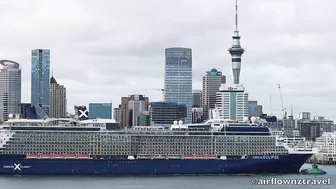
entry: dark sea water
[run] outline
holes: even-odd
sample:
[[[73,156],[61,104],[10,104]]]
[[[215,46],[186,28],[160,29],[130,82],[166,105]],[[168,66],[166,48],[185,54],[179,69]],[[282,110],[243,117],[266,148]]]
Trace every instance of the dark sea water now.
[[[261,188],[272,188],[293,189],[297,188],[301,189],[318,188],[336,189],[336,165],[320,165],[319,167],[327,172],[327,174],[319,176],[295,174],[293,175],[202,175],[178,176],[180,175],[164,176],[85,176],[75,176],[70,175],[66,176],[21,176],[17,175],[9,176],[0,175],[0,189],[115,189],[194,189],[238,189]],[[269,179],[273,178],[282,179],[318,179],[329,178],[331,179],[331,185],[251,185],[251,179],[256,178],[260,179],[265,178]],[[312,166],[309,164],[305,164],[302,168],[306,168]]]

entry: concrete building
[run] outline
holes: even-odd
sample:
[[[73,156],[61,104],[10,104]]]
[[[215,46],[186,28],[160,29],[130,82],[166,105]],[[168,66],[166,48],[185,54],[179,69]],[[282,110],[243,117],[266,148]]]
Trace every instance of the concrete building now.
[[[245,88],[241,84],[237,85],[222,84],[217,95],[216,109],[218,110],[218,115],[220,119],[226,119],[242,121],[244,117],[248,117],[249,116],[248,107],[248,93],[245,92]]]
[[[151,125],[154,126],[168,126],[172,125],[174,121],[181,120],[184,122],[187,115],[187,109],[186,105],[176,103],[162,102],[151,102],[149,106],[149,110]]]
[[[320,123],[313,122],[309,121],[300,121],[298,126],[299,130],[301,136],[303,136],[308,140],[315,140],[316,138],[321,136],[321,130]]]
[[[203,81],[202,98],[203,118],[204,120],[208,120],[212,117],[208,115],[211,114],[211,110],[215,108],[215,106],[217,98],[217,92],[219,92],[219,87],[220,89],[221,85],[226,83],[226,76],[221,74],[223,73],[219,71],[218,70],[214,68],[209,71],[207,71],[205,76],[203,76]]]
[[[120,124],[122,129],[126,127],[138,126],[138,116],[140,116],[142,111],[148,111],[149,98],[144,96],[145,95],[134,94],[136,95],[131,95],[128,97],[122,97],[121,100],[121,119]]]
[[[311,113],[309,112],[300,112],[299,115],[299,119],[302,120],[311,120]]]
[[[194,108],[198,108],[202,107],[202,90],[193,90],[193,100],[192,107]]]
[[[202,123],[204,121],[203,118],[203,108],[199,108],[195,107],[196,108],[192,108],[192,123]]]
[[[121,105],[117,106],[119,107],[113,109],[113,118],[116,122],[120,123],[121,121]]]
[[[58,84],[55,78],[52,76],[50,79],[50,88],[49,93],[50,91],[49,98],[50,102],[49,107],[49,117],[52,118],[66,118],[67,116],[67,103],[66,88],[62,85]]]
[[[89,103],[89,114],[90,119],[98,119],[96,118],[103,119],[112,119],[112,103]]]
[[[185,104],[187,108],[187,116],[185,122],[190,124],[192,121],[192,95],[193,97],[192,90],[192,50],[188,48],[166,48],[165,51],[165,75],[164,82],[165,98],[165,102],[170,102],[182,104]]]
[[[0,122],[7,121],[8,119],[9,114],[14,114],[12,115],[20,114],[21,94],[21,69],[19,64],[13,61],[7,60],[0,60]]]
[[[321,124],[320,125],[322,133],[323,132],[333,132],[334,130],[334,121],[326,119],[325,117],[321,116],[317,116],[312,120],[310,121],[312,122]]]
[[[48,118],[49,112],[49,105],[50,101],[49,96],[50,85],[49,87],[50,71],[50,50],[46,49],[35,49],[37,50],[32,50],[31,59],[32,57],[31,76],[31,102],[34,106],[36,110],[37,114],[40,119]]]

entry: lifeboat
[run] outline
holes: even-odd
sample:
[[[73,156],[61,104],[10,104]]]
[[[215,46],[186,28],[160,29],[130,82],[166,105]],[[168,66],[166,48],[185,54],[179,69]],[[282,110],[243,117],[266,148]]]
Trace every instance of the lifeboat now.
[[[137,159],[151,159],[151,156],[149,155],[139,155],[138,154]]]
[[[53,158],[58,159],[64,158],[64,154],[55,154],[54,153]]]
[[[79,154],[79,158],[82,159],[89,159],[90,157],[90,155],[88,154]]]
[[[43,159],[50,159],[52,157],[51,154],[40,154],[40,157]]]
[[[208,154],[207,159],[217,159],[217,155],[209,155]]]
[[[196,155],[195,158],[198,159],[205,159],[206,158],[205,155]]]
[[[35,159],[38,158],[38,154],[27,154],[27,158],[31,159]]]
[[[78,156],[75,154],[66,154],[66,158],[70,159],[74,159]]]
[[[184,159],[193,159],[195,157],[191,154],[186,154],[185,156],[184,154]]]
[[[178,155],[176,155],[172,154],[168,156],[168,159],[182,159],[182,156]]]
[[[165,159],[168,158],[164,155],[154,155],[153,158],[156,159]]]

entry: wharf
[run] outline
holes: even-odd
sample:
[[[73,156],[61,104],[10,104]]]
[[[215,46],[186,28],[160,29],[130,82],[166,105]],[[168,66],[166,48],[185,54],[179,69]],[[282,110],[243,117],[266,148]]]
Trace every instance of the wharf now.
[[[328,159],[330,160],[324,159],[317,159],[315,156],[315,155],[311,156],[306,162],[307,163],[314,163],[322,165],[336,165],[336,160],[334,159]]]

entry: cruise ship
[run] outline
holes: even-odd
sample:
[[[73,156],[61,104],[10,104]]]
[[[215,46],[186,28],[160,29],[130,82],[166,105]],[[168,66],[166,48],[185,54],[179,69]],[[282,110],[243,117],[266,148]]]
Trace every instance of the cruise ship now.
[[[12,117],[0,127],[0,174],[239,174],[278,173],[297,173],[308,158],[313,154],[315,150],[298,148],[289,145],[279,136],[271,135],[270,129],[263,125],[263,121],[253,117],[242,122],[216,119],[211,119],[201,124],[185,124],[181,121],[176,121],[168,128],[157,126],[141,126],[120,130],[109,130],[104,123],[92,121],[82,121],[75,119],[48,119],[42,120],[16,119]]]

